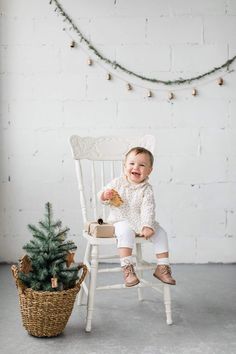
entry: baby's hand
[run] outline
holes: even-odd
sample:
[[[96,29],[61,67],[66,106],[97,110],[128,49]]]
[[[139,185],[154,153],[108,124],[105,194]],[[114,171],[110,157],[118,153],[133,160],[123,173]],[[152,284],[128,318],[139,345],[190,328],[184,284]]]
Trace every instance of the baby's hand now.
[[[147,239],[149,239],[152,235],[153,237],[154,231],[152,228],[147,227],[143,227],[142,231],[141,232],[141,236],[144,236],[146,240]]]
[[[112,199],[113,195],[114,197],[114,191],[112,189],[108,189],[104,191],[101,197],[101,198],[103,201]]]

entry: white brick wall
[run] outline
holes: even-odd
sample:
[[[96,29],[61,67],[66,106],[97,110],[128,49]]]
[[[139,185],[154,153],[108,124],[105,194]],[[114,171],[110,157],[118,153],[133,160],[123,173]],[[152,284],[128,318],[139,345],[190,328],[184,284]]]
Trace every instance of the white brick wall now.
[[[196,98],[191,96],[192,85],[175,89],[176,100],[167,102],[168,88],[149,84],[116,72],[111,81],[105,79],[105,64],[97,63],[88,67],[86,49],[79,44],[75,49],[70,48],[70,39],[77,39],[76,35],[62,30],[65,25],[47,1],[27,0],[0,0],[1,12],[1,46],[0,140],[0,261],[14,261],[23,254],[22,247],[31,236],[26,227],[28,223],[36,223],[42,216],[45,202],[52,201],[55,215],[71,228],[70,237],[79,244],[77,258],[82,260],[84,241],[78,238],[82,223],[74,167],[68,142],[69,136],[76,133],[83,135],[131,135],[147,133],[155,135],[157,143],[152,181],[155,188],[158,220],[168,232],[172,262],[236,262],[236,96],[235,71],[224,77],[225,83],[222,87],[216,85],[217,75],[196,83],[199,94]],[[197,75],[219,65],[236,54],[235,32],[236,28],[236,6],[234,0],[180,0],[176,1],[136,0],[61,0],[62,4],[82,31],[104,55],[141,74],[166,80]],[[125,86],[126,80],[136,83],[133,91],[127,92]],[[146,94],[148,88],[156,89],[153,99],[147,99]],[[145,250],[145,257],[154,260],[151,247]]]

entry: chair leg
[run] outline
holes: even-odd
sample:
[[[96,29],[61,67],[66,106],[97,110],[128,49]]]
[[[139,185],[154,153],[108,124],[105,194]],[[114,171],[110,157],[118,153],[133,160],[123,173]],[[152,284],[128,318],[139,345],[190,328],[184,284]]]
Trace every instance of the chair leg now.
[[[88,294],[87,312],[86,327],[86,332],[90,332],[91,330],[92,317],[93,313],[94,305],[94,301],[96,286],[97,275],[98,267],[98,248],[97,244],[92,246],[91,255],[91,267],[89,283]]]
[[[166,284],[164,284],[163,287],[164,302],[166,315],[166,321],[168,325],[170,325],[174,322],[172,322],[171,303],[171,298],[170,289],[170,285]]]
[[[87,242],[84,258],[83,262],[84,264],[88,264],[90,263],[91,251],[91,246],[89,242]],[[84,292],[85,281],[84,281],[81,286],[81,288],[78,295],[77,301],[77,305],[80,306],[82,303],[85,291]]]
[[[142,251],[141,244],[136,243],[136,263],[138,267],[140,266],[141,268],[143,258],[142,257]],[[138,288],[138,299],[139,301],[143,301],[143,290],[142,288]],[[143,277],[143,271],[141,270],[137,272],[139,277],[142,279]]]

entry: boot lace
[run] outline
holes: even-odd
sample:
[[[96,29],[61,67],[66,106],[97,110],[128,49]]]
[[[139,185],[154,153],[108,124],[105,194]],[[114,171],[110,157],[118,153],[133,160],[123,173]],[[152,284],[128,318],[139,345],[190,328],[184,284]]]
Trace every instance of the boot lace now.
[[[132,264],[127,264],[129,265],[124,266],[123,270],[124,269],[125,276],[127,277],[130,273],[135,275],[135,273],[134,268]]]
[[[171,269],[169,265],[160,265],[160,273],[163,274],[167,274],[171,275]]]

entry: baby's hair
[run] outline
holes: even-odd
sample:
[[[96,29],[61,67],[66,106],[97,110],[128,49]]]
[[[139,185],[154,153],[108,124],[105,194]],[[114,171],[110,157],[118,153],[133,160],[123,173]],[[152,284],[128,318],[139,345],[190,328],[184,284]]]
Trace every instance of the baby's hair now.
[[[125,160],[126,160],[129,154],[133,152],[137,153],[136,154],[136,155],[139,154],[143,153],[144,154],[148,155],[150,160],[151,167],[153,167],[154,159],[153,155],[150,151],[143,147],[134,147],[132,148],[127,152],[125,156]]]

